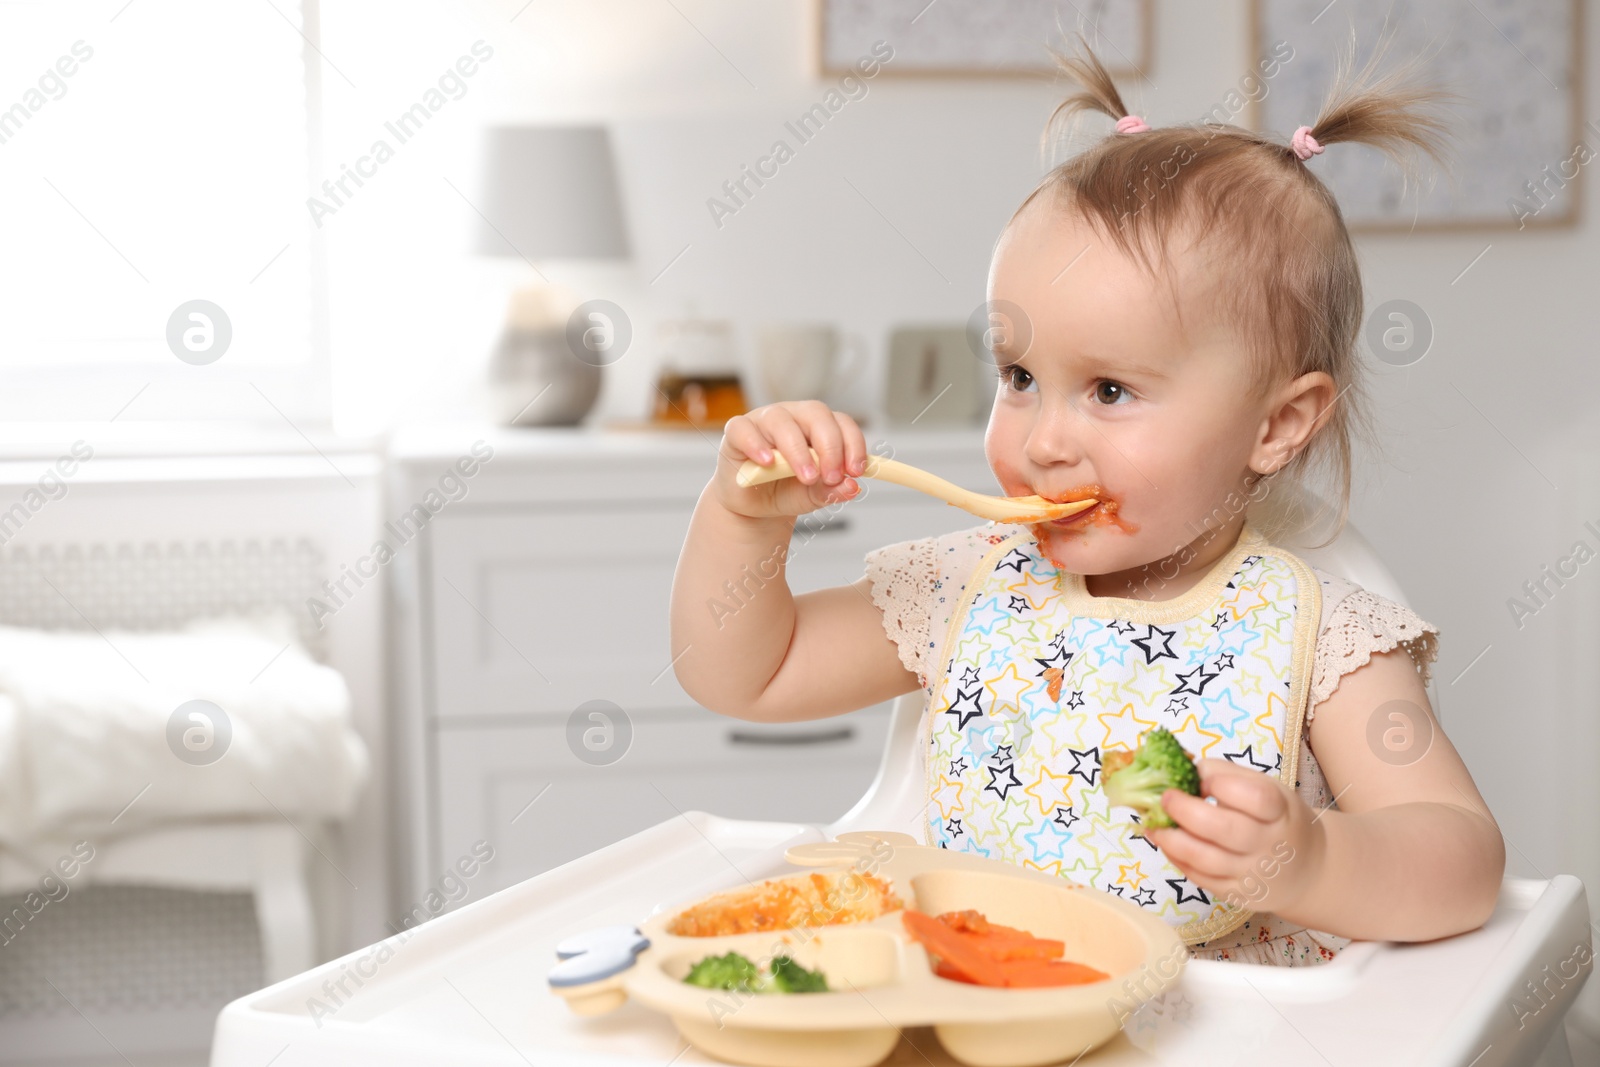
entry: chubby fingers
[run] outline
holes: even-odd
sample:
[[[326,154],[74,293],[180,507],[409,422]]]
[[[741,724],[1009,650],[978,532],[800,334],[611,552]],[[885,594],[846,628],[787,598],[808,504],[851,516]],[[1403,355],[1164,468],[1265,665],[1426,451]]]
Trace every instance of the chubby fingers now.
[[[1259,772],[1237,767],[1222,760],[1199,760],[1202,796],[1215,798],[1216,804],[1174,789],[1167,789],[1162,796],[1162,806],[1188,837],[1206,842],[1235,856],[1249,854],[1259,849],[1275,824],[1288,817],[1288,806],[1281,787],[1275,780]],[[1177,835],[1171,830],[1148,831],[1149,839],[1165,851]]]
[[[724,456],[736,465],[750,459],[763,467],[769,465],[773,459],[772,442],[752,418],[753,413],[736,415],[725,424],[722,443]]]
[[[1249,862],[1245,856],[1219,847],[1181,828],[1145,829],[1140,832],[1193,882],[1209,887],[1230,881]]]
[[[1258,846],[1266,825],[1245,814],[1169,788],[1162,797],[1162,805],[1179,827],[1145,831],[1147,838],[1170,855],[1178,856],[1170,846],[1182,838],[1203,843],[1221,852],[1229,853],[1236,859],[1247,854]]]
[[[806,485],[837,486],[853,475],[859,476],[865,472],[867,453],[865,438],[855,420],[843,413],[833,411],[820,401],[801,401],[768,405],[729,420],[725,432],[726,439],[737,451],[763,465],[770,463],[770,453],[774,450],[786,460],[799,482]]]
[[[1262,772],[1238,766],[1226,760],[1207,758],[1196,763],[1201,780],[1201,796],[1213,797],[1222,806],[1249,816],[1262,823],[1272,823],[1287,817],[1288,804],[1284,789],[1276,779]]]
[[[832,412],[840,427],[844,451],[844,474],[858,477],[865,473],[868,454],[867,446],[864,435],[855,420],[850,416],[841,412]]]
[[[817,456],[816,480],[827,486],[837,485],[844,479],[843,466],[845,451],[843,428],[832,410],[820,401],[802,401],[789,404],[788,409]],[[812,482],[813,478],[808,477],[802,480]]]
[[[777,452],[783,456],[799,482],[809,485],[817,481],[821,474],[812,455],[812,447],[822,453],[822,443],[810,440],[806,427],[801,424],[794,411],[787,405],[774,405],[757,409],[749,414],[749,418],[758,425],[763,434],[773,443]]]

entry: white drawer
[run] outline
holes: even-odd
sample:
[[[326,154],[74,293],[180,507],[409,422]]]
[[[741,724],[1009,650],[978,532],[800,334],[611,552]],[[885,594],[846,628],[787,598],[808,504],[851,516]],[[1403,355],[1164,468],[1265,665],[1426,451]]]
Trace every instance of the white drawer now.
[[[694,706],[671,670],[669,611],[672,577],[692,513],[692,500],[679,505],[653,504],[627,512],[519,509],[448,512],[430,524],[428,593],[430,597],[432,713],[439,716],[567,713],[585,701],[602,697],[638,714]],[[868,497],[834,511],[802,516],[791,544],[787,580],[796,593],[853,582],[863,576],[865,553],[887,544],[975,525],[978,519],[903,489],[868,485]]]
[[[431,598],[433,710],[437,715],[567,713],[588,699],[607,698],[634,712],[693,706],[669,668],[669,609],[672,575],[692,511],[692,501],[677,505],[655,504],[623,513],[516,510],[444,514],[431,525],[428,592]]]
[[[869,551],[898,542],[933,536],[982,524],[982,520],[936,500],[900,487],[864,481],[865,495],[841,508],[820,510],[798,519],[786,564],[789,587],[796,593],[853,582],[864,576],[864,557]]]
[[[825,823],[842,816],[869,788],[886,743],[889,704],[846,715],[799,724],[768,725],[747,723],[700,711],[632,716],[633,739],[623,758],[607,766],[590,766],[568,749],[565,716],[529,726],[440,726],[436,733],[440,804],[432,867],[442,871],[470,853],[476,841],[488,842],[496,856],[473,881],[473,898],[501,889],[692,809],[744,819]]]

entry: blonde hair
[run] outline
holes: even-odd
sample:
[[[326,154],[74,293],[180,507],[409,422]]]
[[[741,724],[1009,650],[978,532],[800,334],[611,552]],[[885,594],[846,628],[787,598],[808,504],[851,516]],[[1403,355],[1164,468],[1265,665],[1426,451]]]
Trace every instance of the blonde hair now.
[[[1336,505],[1335,536],[1347,518],[1355,438],[1372,441],[1357,347],[1363,322],[1363,294],[1356,254],[1334,195],[1287,143],[1235,125],[1204,121],[1108,136],[1050,171],[1016,212],[1047,193],[1061,209],[1073,211],[1148,270],[1164,263],[1171,278],[1168,244],[1173,235],[1191,227],[1197,244],[1214,242],[1225,252],[1228,274],[1216,288],[1224,314],[1241,323],[1262,396],[1273,384],[1316,371],[1329,373],[1338,392],[1310,441],[1282,470],[1304,489],[1314,482],[1313,472],[1326,472],[1329,503]],[[1357,72],[1352,43],[1309,133],[1322,147],[1347,141],[1375,146],[1400,164],[1409,186],[1419,151],[1444,166],[1447,126],[1435,109],[1456,96],[1417,80],[1423,56],[1382,77],[1376,71],[1388,47],[1383,43]],[[1118,121],[1129,114],[1109,73],[1079,35],[1077,55],[1056,55],[1061,70],[1082,87],[1053,111],[1044,136],[1064,120],[1093,111]]]

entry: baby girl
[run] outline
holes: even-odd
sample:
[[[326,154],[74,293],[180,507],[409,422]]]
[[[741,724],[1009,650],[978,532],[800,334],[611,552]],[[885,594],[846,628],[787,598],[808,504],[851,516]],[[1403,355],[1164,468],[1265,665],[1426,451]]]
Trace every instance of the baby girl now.
[[[1124,897],[1172,923],[1196,957],[1284,964],[1321,963],[1353,939],[1428,940],[1476,928],[1492,913],[1504,868],[1504,840],[1465,766],[1432,714],[1425,687],[1438,632],[1403,606],[1312,566],[1282,546],[1271,516],[1318,474],[1343,524],[1358,417],[1362,291],[1356,256],[1335,199],[1306,163],[1336,141],[1437,153],[1441,129],[1425,87],[1345,69],[1320,117],[1285,143],[1227,124],[1151,128],[1127,111],[1101,63],[1087,50],[1063,63],[1083,88],[1057,114],[1098,111],[1117,121],[1115,132],[1047,174],[1000,235],[988,279],[997,385],[985,455],[1005,495],[1099,502],[1070,518],[1033,525],[988,524],[874,551],[857,583],[795,596],[777,579],[731,615],[706,612],[730,576],[783,559],[798,515],[857,497],[868,449],[856,423],[819,402],[774,403],[728,421],[717,470],[695,512],[675,577],[671,624],[679,681],[706,708],[741,719],[776,722],[833,716],[921,689],[926,843],[1000,858]],[[1169,729],[1198,762],[1202,796],[1167,789],[1161,803],[1177,826],[1155,830],[1106,800],[1101,762],[1109,752],[1133,750],[1153,727]],[[780,454],[799,476],[743,489],[734,474],[747,459],[766,466]]]

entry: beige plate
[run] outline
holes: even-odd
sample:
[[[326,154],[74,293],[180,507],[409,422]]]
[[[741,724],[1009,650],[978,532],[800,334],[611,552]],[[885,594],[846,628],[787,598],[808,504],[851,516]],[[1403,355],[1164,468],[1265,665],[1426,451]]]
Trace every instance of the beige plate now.
[[[1066,942],[1064,958],[1107,972],[1108,980],[1077,986],[1031,989],[983,988],[934,976],[924,950],[905,933],[900,909],[866,922],[724,936],[682,937],[666,932],[677,911],[656,914],[638,927],[650,943],[628,971],[588,985],[555,990],[581,1015],[619,1007],[628,996],[671,1016],[682,1036],[703,1052],[728,1062],[766,1067],[868,1067],[888,1057],[906,1026],[930,1026],[951,1056],[974,1067],[1023,1067],[1068,1061],[1112,1038],[1129,1014],[1176,982],[1188,957],[1181,940],[1165,921],[1128,901],[1040,872],[980,856],[919,845],[909,836],[884,830],[842,833],[836,842],[798,845],[786,853],[792,864],[869,874],[889,882],[906,906],[930,914],[975,908],[993,921]],[[720,992],[687,985],[681,979],[701,958],[737,950],[763,966],[773,954],[791,954],[801,965],[822,971],[832,992],[788,995]]]
[[[981,518],[1004,523],[1037,523],[1070,516],[1093,507],[1099,502],[1092,499],[1061,503],[1052,502],[1040,496],[1002,497],[975,493],[913,466],[890,459],[868,455],[864,476],[897,484],[926,493]],[[750,460],[742,464],[735,479],[742,488],[796,476],[782,455],[775,453],[773,464],[764,467]],[[810,450],[815,461],[817,452]]]

